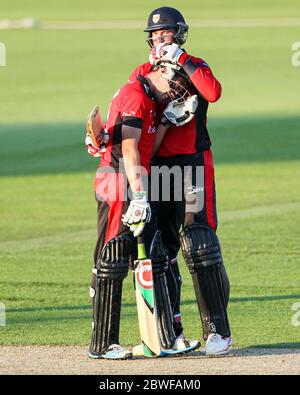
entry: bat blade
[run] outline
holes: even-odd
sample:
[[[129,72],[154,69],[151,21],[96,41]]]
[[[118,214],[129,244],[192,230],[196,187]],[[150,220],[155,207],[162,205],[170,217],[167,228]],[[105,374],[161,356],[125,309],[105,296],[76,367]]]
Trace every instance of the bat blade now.
[[[95,146],[99,148],[102,138],[102,133],[104,129],[104,123],[103,123],[101,115],[99,106],[95,106],[89,115],[87,119],[86,127],[86,131],[92,140],[94,145]]]
[[[160,340],[158,328],[158,322],[154,290],[152,266],[150,259],[143,259],[135,262],[135,278],[136,296],[139,326],[141,338],[144,348],[144,355],[149,356],[156,356],[160,355],[162,350]]]

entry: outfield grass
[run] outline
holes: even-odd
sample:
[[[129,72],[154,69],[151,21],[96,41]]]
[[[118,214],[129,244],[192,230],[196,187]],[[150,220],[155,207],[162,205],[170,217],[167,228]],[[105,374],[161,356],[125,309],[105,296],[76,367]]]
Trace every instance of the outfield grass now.
[[[121,31],[48,31],[40,30],[18,31],[1,31],[0,41],[7,45],[7,67],[0,69],[0,188],[0,301],[7,306],[7,325],[0,328],[0,344],[88,344],[91,330],[91,301],[88,295],[95,238],[96,212],[93,190],[93,177],[98,162],[88,156],[83,146],[84,121],[87,113],[97,101],[106,113],[113,92],[123,83],[134,66],[146,60],[146,49],[143,32],[134,29]],[[237,346],[275,346],[299,347],[300,331],[291,324],[293,302],[300,302],[299,281],[300,160],[299,109],[299,83],[300,69],[291,66],[291,44],[299,39],[300,29],[294,27],[244,28],[192,29],[186,49],[208,61],[223,84],[223,99],[210,107],[209,123],[215,154],[219,216],[219,234],[232,288],[229,311],[233,334]],[[300,17],[295,1],[284,2],[274,1],[270,9],[268,2],[249,1],[241,3],[213,1],[199,9],[199,1],[191,1],[191,8],[179,1],[169,4],[182,8],[187,18],[219,18]],[[27,16],[50,20],[96,20],[94,2],[62,2],[45,5],[34,0],[28,1],[26,12],[15,2],[3,0],[1,18],[19,18]],[[131,274],[125,281],[122,316],[121,338],[124,345],[138,342],[138,328]],[[183,279],[182,310],[186,335],[200,338],[200,326],[190,277],[181,259]],[[101,7],[100,19],[145,19],[148,12],[142,3],[135,1],[124,3],[118,1]],[[155,1],[151,7],[161,4]]]

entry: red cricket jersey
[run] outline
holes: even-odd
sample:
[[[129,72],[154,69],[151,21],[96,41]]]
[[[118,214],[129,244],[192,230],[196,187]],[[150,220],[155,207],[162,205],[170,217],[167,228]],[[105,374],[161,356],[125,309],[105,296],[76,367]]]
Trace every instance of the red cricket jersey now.
[[[215,102],[220,98],[222,89],[220,83],[214,76],[210,68],[203,59],[192,56],[188,56],[188,60],[183,67],[198,93],[198,107],[195,117],[188,123],[180,127],[172,126],[168,129],[159,149],[156,155],[166,157],[184,154],[193,154],[210,148],[211,144],[206,124],[207,122],[207,116],[208,102]],[[145,75],[151,71],[152,66],[148,61],[135,69],[129,77],[129,81],[134,81],[138,75]]]
[[[138,144],[141,166],[146,168],[148,174],[150,170],[150,163],[152,155],[156,129],[155,125],[156,107],[156,102],[146,79],[142,76],[137,76],[137,79],[124,85],[114,96],[111,103],[105,126],[110,136],[105,152],[102,157],[100,163],[101,166],[110,166],[119,170],[119,161],[122,156],[122,125],[126,125],[142,129],[141,136]]]

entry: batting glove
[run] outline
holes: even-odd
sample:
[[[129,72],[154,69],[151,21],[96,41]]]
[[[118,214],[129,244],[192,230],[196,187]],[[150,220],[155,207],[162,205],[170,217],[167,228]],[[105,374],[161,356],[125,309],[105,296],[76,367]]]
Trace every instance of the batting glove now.
[[[169,103],[163,113],[161,121],[162,124],[167,124],[169,120],[169,122],[179,127],[184,125],[190,121],[194,117],[198,104],[198,100],[197,95],[191,95],[186,100],[182,101],[174,100]]]
[[[109,140],[109,133],[105,131],[101,133],[101,140],[100,147],[95,146],[91,138],[87,133],[86,135],[85,142],[86,148],[89,154],[94,157],[101,157],[101,154],[106,151],[106,144]]]
[[[85,144],[86,148],[89,154],[94,157],[100,157],[101,155],[99,148],[94,145],[92,140],[90,136],[87,134],[86,133]]]
[[[150,51],[149,57],[149,61],[151,65],[155,65],[160,59],[161,55],[161,48],[166,45],[165,43],[161,43],[156,46],[157,47],[152,47]]]
[[[172,63],[176,63],[182,65],[184,64],[188,56],[186,52],[182,49],[176,43],[170,44],[160,43],[155,47],[151,49],[149,58],[149,62],[153,65],[154,65],[159,61],[167,61]]]
[[[142,232],[146,224],[146,223],[150,222],[151,216],[151,209],[149,204],[146,199],[146,192],[133,193],[134,199],[131,201],[126,213],[123,215],[122,220],[123,224],[129,227],[131,232],[133,232],[134,237],[139,236]]]

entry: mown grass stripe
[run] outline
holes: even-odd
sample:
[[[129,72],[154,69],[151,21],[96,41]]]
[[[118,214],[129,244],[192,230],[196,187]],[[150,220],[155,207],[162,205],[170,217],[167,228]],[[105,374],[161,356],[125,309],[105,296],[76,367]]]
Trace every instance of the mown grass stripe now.
[[[95,240],[97,230],[91,229],[81,231],[60,233],[55,235],[20,240],[0,241],[0,248],[2,252],[19,252],[28,251],[55,245],[60,245],[74,242],[78,242],[90,240]],[[220,219],[224,222],[267,216],[280,215],[280,214],[300,209],[300,202],[290,202],[292,203],[276,204],[265,206],[259,206],[247,209],[227,211],[220,212]]]
[[[25,18],[27,19],[15,20],[0,20],[0,30],[21,29],[32,29],[55,30],[105,30],[144,29],[145,25],[144,21],[138,20],[95,20],[97,21],[87,20],[83,21],[73,20],[58,21],[52,20],[36,20],[33,18]],[[189,26],[192,28],[253,28],[276,27],[280,28],[291,27],[300,27],[300,18],[233,18],[229,19],[219,18],[208,18],[206,19],[193,19],[189,20]]]

